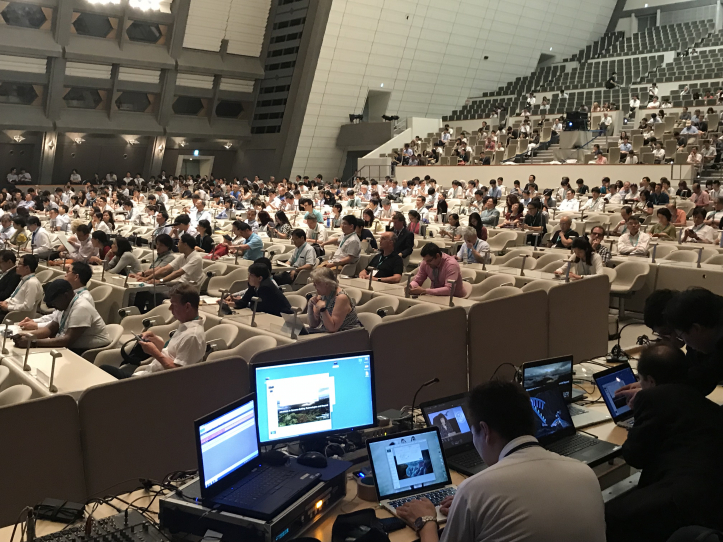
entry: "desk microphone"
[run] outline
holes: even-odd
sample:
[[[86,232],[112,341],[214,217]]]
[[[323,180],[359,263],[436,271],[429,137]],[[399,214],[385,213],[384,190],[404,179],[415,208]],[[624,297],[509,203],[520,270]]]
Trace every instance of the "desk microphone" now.
[[[439,378],[436,377],[422,384],[416,391],[414,395],[412,403],[411,418],[411,428],[414,429],[415,421],[415,416],[414,411],[416,403],[416,399],[418,394],[422,389],[426,387],[440,382]]]

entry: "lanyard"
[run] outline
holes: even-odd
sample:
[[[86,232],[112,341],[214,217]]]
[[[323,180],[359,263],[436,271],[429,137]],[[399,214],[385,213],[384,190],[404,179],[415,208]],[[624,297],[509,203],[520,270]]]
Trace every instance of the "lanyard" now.
[[[637,247],[640,237],[640,236],[639,232],[635,237],[634,242],[633,240],[633,236],[631,235],[629,235],[630,240],[631,244],[633,244],[634,247]]]
[[[541,445],[537,442],[528,442],[519,445],[511,449],[505,456],[505,458],[509,457],[511,455],[516,452],[527,448],[536,447],[541,447]]]
[[[59,336],[63,334],[71,309],[79,298],[79,294],[76,293],[70,304],[64,312],[63,310],[63,316],[62,316],[59,328],[58,335]]]
[[[297,248],[291,260],[291,265],[293,266],[298,259],[302,250],[304,250],[307,244],[306,241],[301,247]]]
[[[31,278],[35,276],[35,274],[31,274],[23,278],[11,296],[11,299],[15,298],[15,297],[18,293],[25,282],[26,282]]]
[[[340,243],[339,248],[340,249],[341,249],[346,240],[350,238],[353,235],[355,235],[355,233],[350,233],[350,234],[344,237]]]

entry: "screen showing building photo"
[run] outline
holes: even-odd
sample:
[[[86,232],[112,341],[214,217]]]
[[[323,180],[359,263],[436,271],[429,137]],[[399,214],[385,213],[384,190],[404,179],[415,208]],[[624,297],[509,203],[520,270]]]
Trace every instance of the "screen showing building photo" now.
[[[539,439],[543,439],[568,428],[573,426],[569,411],[563,400],[559,389],[553,386],[552,388],[544,388],[530,393],[531,399],[531,403],[535,416],[536,432],[535,436]]]
[[[266,386],[267,396],[269,431],[273,438],[285,438],[291,436],[327,431],[332,430],[331,416],[334,406],[334,378],[327,373],[322,374],[301,376],[268,381]]]
[[[527,390],[537,389],[553,385],[560,387],[565,399],[569,399],[572,389],[572,359],[565,361],[524,368],[524,378],[523,387]]]

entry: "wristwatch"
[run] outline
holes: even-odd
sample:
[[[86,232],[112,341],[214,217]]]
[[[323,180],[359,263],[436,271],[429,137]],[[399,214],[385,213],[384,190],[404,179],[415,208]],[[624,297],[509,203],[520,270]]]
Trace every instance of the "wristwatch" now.
[[[327,306],[325,306],[319,309],[320,314],[321,313],[328,311],[327,310]]]
[[[437,523],[437,516],[423,516],[417,518],[414,522],[414,528],[417,533],[429,522],[433,522]]]

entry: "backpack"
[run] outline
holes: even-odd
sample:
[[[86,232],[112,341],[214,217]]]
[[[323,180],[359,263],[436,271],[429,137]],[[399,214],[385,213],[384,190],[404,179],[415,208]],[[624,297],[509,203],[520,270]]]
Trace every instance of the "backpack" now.
[[[317,243],[316,243],[311,244],[311,245],[315,252],[317,258],[319,258],[325,255],[325,249],[322,247]]]
[[[678,529],[666,542],[719,542],[723,541],[723,532],[703,527],[693,526],[689,526]]]

